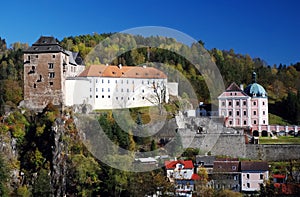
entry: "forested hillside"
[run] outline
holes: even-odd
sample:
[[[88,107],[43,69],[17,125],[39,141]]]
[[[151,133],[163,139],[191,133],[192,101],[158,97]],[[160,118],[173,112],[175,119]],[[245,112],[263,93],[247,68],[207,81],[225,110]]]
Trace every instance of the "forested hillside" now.
[[[42,112],[38,113],[24,109],[17,109],[18,105],[23,98],[23,50],[27,48],[29,44],[15,43],[8,47],[4,39],[0,39],[0,137],[2,154],[0,154],[0,196],[8,196],[9,194],[17,196],[49,196],[52,190],[59,191],[53,186],[66,185],[61,191],[71,196],[93,196],[97,194],[104,196],[140,196],[146,193],[153,193],[159,185],[167,191],[172,191],[172,188],[160,169],[154,172],[138,173],[123,172],[105,165],[95,159],[86,149],[78,137],[78,132],[74,123],[73,111],[63,111],[50,104]],[[270,112],[280,116],[287,120],[292,124],[300,123],[300,62],[292,65],[269,65],[260,58],[236,53],[232,50],[211,49],[207,51],[211,56],[212,61],[216,63],[223,77],[226,87],[232,82],[246,85],[251,82],[251,74],[254,70],[258,75],[258,81],[268,92],[270,104]],[[173,69],[179,70],[185,78],[189,80],[196,92],[198,99],[210,103],[209,93],[203,77],[187,59],[171,51],[158,48],[143,47],[136,50],[128,51],[113,59],[112,64],[137,65],[147,62],[159,62],[167,64]],[[156,149],[158,142],[145,138],[135,138],[129,133],[124,133],[113,119],[110,112],[105,112],[98,116],[99,122],[105,130],[107,135],[115,142],[126,149],[138,151],[147,151]],[[68,50],[79,52],[84,59],[99,42],[112,35],[108,33],[67,37],[60,41],[61,45]],[[170,47],[179,48],[183,54],[190,55],[188,49],[169,38],[154,37],[146,38],[138,36],[129,39],[125,36],[126,41],[131,47],[142,43],[160,43],[163,39]],[[64,123],[63,128],[65,132],[59,136],[53,130],[53,125],[58,124],[56,119]],[[113,45],[107,48],[109,53],[125,50]],[[87,63],[106,63],[104,59],[99,58]],[[135,114],[137,124],[143,124],[142,118]],[[131,158],[121,157],[123,158],[115,158],[116,162]],[[14,176],[9,178],[9,170],[15,172]],[[55,172],[64,172],[60,175]],[[204,47],[202,42],[198,42]],[[183,95],[184,91],[179,93]]]

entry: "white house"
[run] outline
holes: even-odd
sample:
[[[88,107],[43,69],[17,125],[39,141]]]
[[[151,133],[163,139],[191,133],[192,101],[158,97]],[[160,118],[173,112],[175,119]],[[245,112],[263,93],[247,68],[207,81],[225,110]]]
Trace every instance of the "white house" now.
[[[242,161],[241,164],[241,188],[242,192],[252,192],[259,191],[260,189],[260,184],[264,184],[264,180],[265,181],[269,179],[268,164],[267,162],[258,162],[246,161]]]
[[[65,102],[67,106],[71,106],[75,104],[81,104],[85,103],[91,105],[93,109],[112,109],[127,108],[151,106],[157,105],[160,103],[168,101],[167,76],[161,71],[152,67],[125,66],[119,65],[120,66],[106,65],[91,65],[89,67],[76,77],[66,79],[66,100]]]
[[[199,175],[194,173],[194,166],[192,161],[190,160],[185,160],[187,161],[181,160],[177,160],[179,161],[165,161],[165,165],[167,173],[167,177],[170,181],[174,183],[176,188],[176,195],[179,196],[189,196],[191,197],[194,190],[195,181],[199,179]]]

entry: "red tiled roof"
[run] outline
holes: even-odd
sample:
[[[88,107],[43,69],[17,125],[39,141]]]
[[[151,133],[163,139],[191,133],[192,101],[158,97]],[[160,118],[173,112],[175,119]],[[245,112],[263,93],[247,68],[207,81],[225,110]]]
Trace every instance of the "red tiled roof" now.
[[[284,179],[285,177],[285,175],[281,174],[277,174],[273,175],[273,178],[277,178]]]
[[[122,67],[111,65],[91,65],[80,74],[79,73],[79,77],[113,77],[122,78],[120,77],[129,78],[145,78],[154,79],[167,78],[167,76],[161,71],[153,67],[149,67],[129,66],[120,66]]]
[[[194,168],[193,162],[190,160],[185,161],[183,160],[179,160],[177,161],[165,161],[165,165],[166,169],[174,169],[176,168],[176,164],[180,163],[180,164],[184,165],[184,169],[190,169]]]
[[[200,178],[201,177],[197,174],[193,174],[191,178],[193,180],[199,180]]]

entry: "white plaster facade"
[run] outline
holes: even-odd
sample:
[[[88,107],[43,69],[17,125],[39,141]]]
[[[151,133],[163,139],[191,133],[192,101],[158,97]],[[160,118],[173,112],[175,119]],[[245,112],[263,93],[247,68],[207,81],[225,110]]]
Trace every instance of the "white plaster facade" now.
[[[78,76],[74,78],[70,78],[66,80],[66,100],[65,102],[67,106],[71,106],[75,104],[81,104],[85,103],[91,105],[93,109],[110,109],[129,108],[151,106],[157,105],[163,102],[167,102],[169,95],[167,86],[168,84],[166,75],[157,69],[150,67],[138,67],[128,66],[124,67],[120,66],[92,65]]]

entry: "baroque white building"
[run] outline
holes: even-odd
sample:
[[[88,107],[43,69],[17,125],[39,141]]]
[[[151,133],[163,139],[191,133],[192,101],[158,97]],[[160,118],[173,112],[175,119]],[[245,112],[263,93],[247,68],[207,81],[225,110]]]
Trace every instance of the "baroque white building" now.
[[[168,92],[167,83],[168,85],[167,77],[163,72],[153,67],[124,66],[120,65],[119,66],[109,65],[91,65],[76,77],[66,79],[66,96],[65,105],[70,106],[83,103],[91,105],[93,109],[112,109],[127,108],[151,106],[157,105],[160,103],[168,101]]]

